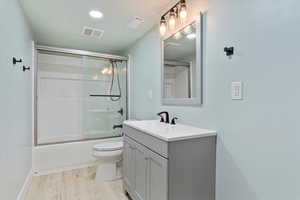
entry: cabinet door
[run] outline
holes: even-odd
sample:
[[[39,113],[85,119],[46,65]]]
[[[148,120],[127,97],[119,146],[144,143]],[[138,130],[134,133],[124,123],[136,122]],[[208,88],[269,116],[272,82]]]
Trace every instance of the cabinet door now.
[[[147,200],[147,166],[148,160],[147,153],[146,149],[142,146],[138,144],[136,144],[135,153],[135,195],[137,199],[138,200]]]
[[[148,173],[149,174],[148,181],[148,200],[167,200],[168,196],[168,183],[167,179],[168,165],[168,160],[155,153],[151,151],[150,153],[149,151]]]
[[[123,173],[124,181],[133,192],[135,188],[135,167],[134,163],[135,161],[135,157],[134,146],[125,139],[124,140],[124,144],[123,161]]]

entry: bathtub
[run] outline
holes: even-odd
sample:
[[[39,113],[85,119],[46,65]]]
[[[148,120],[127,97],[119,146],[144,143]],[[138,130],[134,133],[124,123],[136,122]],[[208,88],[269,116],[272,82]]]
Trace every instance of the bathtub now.
[[[33,171],[35,175],[41,175],[68,170],[87,167],[96,165],[96,159],[92,155],[92,148],[95,144],[100,143],[104,141],[121,141],[124,139],[121,137],[117,137],[113,138],[76,142],[70,143],[58,144],[39,146],[33,148]]]

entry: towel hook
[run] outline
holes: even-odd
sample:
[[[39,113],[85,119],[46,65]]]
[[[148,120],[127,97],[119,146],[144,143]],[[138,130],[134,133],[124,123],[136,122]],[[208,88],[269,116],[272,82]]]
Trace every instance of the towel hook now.
[[[230,59],[233,54],[234,56],[234,47],[232,46],[230,47],[224,47],[224,51],[227,57],[228,56]]]
[[[15,65],[17,63],[21,63],[22,61],[22,59],[17,60],[14,56],[13,59],[13,64]]]
[[[30,70],[30,67],[23,66],[23,72],[27,71],[25,70]]]

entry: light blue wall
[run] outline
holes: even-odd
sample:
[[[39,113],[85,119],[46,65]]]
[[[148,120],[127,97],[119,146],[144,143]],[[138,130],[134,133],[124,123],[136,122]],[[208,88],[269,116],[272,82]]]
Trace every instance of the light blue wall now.
[[[241,0],[207,0],[208,9],[205,52],[205,83],[204,104],[201,108],[183,107],[166,107],[160,105],[160,45],[158,29],[152,30],[126,52],[132,56],[131,103],[132,107],[131,113],[133,118],[144,119],[154,118],[157,112],[165,109],[179,117],[182,123],[186,123],[205,128],[212,128],[218,130],[217,171],[217,200],[267,200],[300,199],[300,155],[300,136],[298,128],[300,108],[300,94],[299,90],[300,80],[300,61],[299,57],[300,33],[299,23],[300,19],[300,2],[295,0],[276,1],[272,0],[255,0],[251,1]],[[235,80],[240,80],[244,82],[244,101],[231,101],[230,90],[230,83]],[[236,53],[231,60],[224,56],[223,47],[233,45],[236,49]],[[153,99],[148,98],[148,93],[153,90]]]
[[[31,46],[32,36],[22,11],[17,0],[1,0],[0,5],[0,135],[0,199],[7,200],[15,200],[24,183],[25,179],[31,168],[31,145],[32,141],[31,126],[31,72],[24,73],[21,69],[21,64],[14,66],[12,64],[12,57],[23,58],[25,64],[31,66]]]

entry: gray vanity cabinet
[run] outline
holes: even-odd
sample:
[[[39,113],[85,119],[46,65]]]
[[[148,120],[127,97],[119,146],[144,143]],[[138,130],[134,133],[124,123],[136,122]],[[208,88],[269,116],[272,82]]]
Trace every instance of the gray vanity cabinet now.
[[[131,196],[135,200],[167,200],[167,159],[161,157],[155,153],[151,151],[142,145],[129,138],[125,136],[124,143],[125,143],[124,150],[124,185],[126,189]]]
[[[167,200],[167,190],[168,192],[167,183],[167,172],[168,166],[167,168],[168,160],[164,158],[153,152],[149,151],[149,155],[148,170],[149,177],[148,178],[148,185],[149,183],[148,190],[148,200]]]
[[[135,176],[134,180],[135,184],[135,195],[137,198],[137,200],[146,200],[147,198],[147,164],[148,160],[147,153],[144,149],[140,147],[136,144],[134,148],[135,158],[134,162],[135,168]]]
[[[124,124],[123,126],[124,140],[124,168],[123,172],[124,176],[124,189],[130,196],[134,200],[215,200],[215,172],[216,140],[216,136],[211,136],[174,141],[165,141],[143,132]]]
[[[135,188],[135,180],[134,182],[135,176],[135,167],[134,163],[135,161],[135,157],[134,146],[131,144],[126,140],[124,140],[124,146],[123,157],[127,159],[124,159],[123,162],[123,178],[124,182],[130,188]]]

